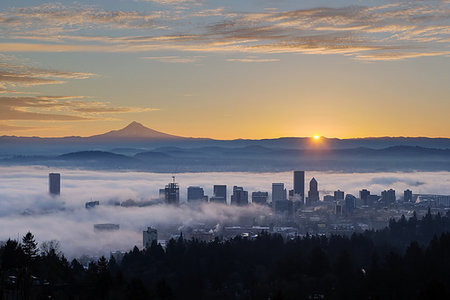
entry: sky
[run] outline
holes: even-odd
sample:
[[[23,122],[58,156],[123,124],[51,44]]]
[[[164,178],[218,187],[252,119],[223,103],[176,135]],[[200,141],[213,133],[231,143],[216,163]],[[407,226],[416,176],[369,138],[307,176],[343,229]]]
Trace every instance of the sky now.
[[[143,230],[150,226],[160,229],[173,224],[182,227],[203,223],[213,224],[220,222],[231,224],[236,223],[238,218],[245,216],[248,221],[269,214],[269,209],[259,206],[235,207],[216,204],[205,204],[198,207],[157,205],[144,207],[116,207],[111,202],[121,202],[132,199],[138,202],[156,200],[159,189],[172,180],[170,174],[161,174],[141,172],[112,172],[16,166],[14,167],[0,167],[0,242],[9,238],[16,239],[31,231],[39,243],[51,240],[59,241],[63,252],[71,258],[86,254],[109,255],[109,251],[120,250],[130,250],[135,245],[141,247]],[[395,189],[398,197],[402,197],[402,191],[408,188],[417,193],[450,194],[450,172],[416,172],[352,173],[306,172],[305,179],[307,184],[313,177],[317,179],[321,199],[325,195],[339,189],[357,196],[359,190],[365,188],[378,195],[384,190],[391,188]],[[232,186],[237,184],[244,187],[250,193],[256,191],[267,191],[271,195],[271,183],[282,181],[287,189],[292,189],[292,172],[270,173],[247,173],[215,172],[213,173],[181,173],[176,175],[176,180],[180,186],[180,201],[186,202],[187,186],[202,186],[207,195],[211,196],[213,184],[227,184],[229,201]],[[48,172],[61,172],[61,195],[55,198],[48,195]],[[117,223],[121,226],[118,232],[110,234],[99,234],[93,231],[93,225],[98,223]],[[100,202],[100,206],[91,210],[85,209],[84,203],[91,200]]]
[[[377,136],[411,136],[450,137],[450,59],[450,0],[441,1],[265,0],[153,0],[49,1],[1,0],[0,5],[0,135],[39,136],[87,136],[121,128],[134,120],[159,131],[182,136],[224,139],[319,135],[340,138]]]

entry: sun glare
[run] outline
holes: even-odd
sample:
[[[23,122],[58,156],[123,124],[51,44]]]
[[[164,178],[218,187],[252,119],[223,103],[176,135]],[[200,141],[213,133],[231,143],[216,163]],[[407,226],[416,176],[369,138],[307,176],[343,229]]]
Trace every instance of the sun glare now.
[[[319,135],[315,135],[314,134],[313,139],[317,141],[320,140],[320,136]]]

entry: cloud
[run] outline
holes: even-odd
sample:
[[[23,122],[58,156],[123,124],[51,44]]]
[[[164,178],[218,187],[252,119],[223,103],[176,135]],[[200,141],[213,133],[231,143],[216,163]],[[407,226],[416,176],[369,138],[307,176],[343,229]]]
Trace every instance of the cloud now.
[[[243,208],[218,205],[203,205],[196,207],[185,206],[177,207],[157,205],[142,207],[119,207],[110,204],[132,199],[138,202],[145,201],[156,201],[159,189],[171,181],[171,174],[160,174],[140,172],[115,172],[85,171],[65,169],[49,169],[45,167],[0,167],[0,240],[24,235],[30,229],[39,241],[55,239],[60,241],[64,252],[70,257],[78,257],[85,253],[89,254],[108,255],[110,250],[129,250],[135,245],[141,246],[142,240],[142,231],[148,226],[158,227],[160,238],[168,238],[168,232],[176,232],[178,228],[201,223],[214,225],[220,223],[236,224],[240,219],[251,220],[269,214],[268,208],[251,206]],[[356,195],[360,189],[367,188],[374,194],[380,194],[384,189],[394,188],[400,195],[404,189],[409,188],[415,193],[450,194],[450,172],[366,173],[342,173],[306,172],[306,184],[314,176],[318,181],[321,198],[328,191],[340,190]],[[186,200],[187,187],[191,185],[202,186],[206,193],[211,197],[213,184],[227,184],[229,195],[232,186],[237,184],[249,191],[271,191],[271,182],[284,182],[287,189],[292,189],[292,172],[280,173],[184,173],[176,174],[176,179],[180,186],[180,197],[182,201]],[[61,172],[61,196],[54,198],[48,195],[48,173],[54,171]],[[120,231],[112,233],[95,233],[92,226],[97,223],[120,223]],[[85,210],[84,203],[92,200],[99,201],[101,206],[92,210]]]
[[[174,63],[191,63],[196,62],[203,56],[180,57],[182,56],[160,56],[158,57],[142,57],[143,59],[154,60],[159,62]]]
[[[104,114],[134,113],[159,110],[157,108],[143,107],[128,107],[114,106],[107,102],[96,101],[88,100],[90,97],[80,96],[52,96],[34,95],[38,93],[20,91],[20,87],[26,87],[39,85],[56,84],[66,83],[67,80],[80,79],[87,79],[97,75],[85,72],[74,72],[53,70],[35,67],[27,61],[20,62],[16,57],[0,54],[0,95],[5,95],[0,98],[0,119],[5,121],[20,120],[47,121],[83,121],[97,119],[101,118]],[[15,126],[9,124],[3,123],[0,127],[1,131],[25,130],[30,128]]]
[[[57,84],[62,84],[66,82],[65,80],[72,79],[86,79],[95,76],[95,74],[89,73],[60,71],[38,68],[24,64],[13,64],[7,61],[12,59],[0,54],[0,88],[2,89],[2,93],[20,93],[19,91],[12,89],[18,87],[24,87],[40,85]]]
[[[61,4],[45,4],[40,6],[34,6],[18,8],[13,8],[0,14],[0,24],[7,26],[16,31],[22,27],[29,28],[35,32],[44,34],[44,30],[48,30],[52,34],[74,30],[74,29],[87,28],[92,25],[118,28],[153,27],[154,23],[153,20],[163,17],[163,12],[155,12],[148,14],[143,14],[136,11],[113,11],[99,10],[87,5],[69,6],[65,6]]]
[[[448,1],[402,1],[386,5],[372,6],[320,7],[316,8],[283,11],[269,10],[254,13],[236,12],[236,8],[225,8],[205,9],[193,6],[188,9],[165,9],[149,12],[107,11],[87,6],[76,7],[72,6],[52,5],[10,9],[0,13],[0,23],[3,27],[4,36],[9,39],[0,42],[0,51],[7,52],[22,51],[31,52],[142,52],[169,50],[185,52],[196,52],[275,53],[339,54],[355,57],[359,60],[394,60],[427,56],[447,56],[450,40],[449,24],[450,10]],[[168,57],[160,56],[159,60],[169,62],[192,62],[189,58]],[[187,1],[156,1],[163,4],[178,5]],[[106,34],[102,36],[95,36],[100,29]],[[29,44],[28,39],[32,39],[36,41]]]
[[[401,183],[407,184],[409,186],[413,187],[417,187],[425,184],[424,182],[419,180],[419,178],[415,179],[410,178],[398,177],[391,177],[386,176],[382,177],[376,177],[371,179],[369,183],[376,185],[382,185],[389,186]]]
[[[359,54],[355,57],[360,60],[377,61],[390,61],[401,60],[407,58],[425,57],[440,56],[450,56],[450,51],[443,51],[441,52],[430,52],[426,53],[416,52],[385,52],[377,53]]]
[[[8,72],[1,72],[0,70],[0,82],[2,83],[6,83],[14,85],[18,84],[27,86],[30,85],[52,84],[59,84],[63,83],[63,81],[53,80],[54,79],[39,78],[28,76],[21,74],[16,74]]]
[[[93,114],[112,113],[124,113],[139,112],[156,111],[160,109],[154,108],[148,108],[126,107],[108,107],[105,105],[101,105],[97,106],[83,107],[75,108],[71,109],[76,112]]]
[[[46,113],[41,110],[47,110],[52,108],[56,108],[60,109],[64,107],[64,100],[52,99],[43,99],[40,97],[0,97],[0,119],[5,120],[34,120],[47,121],[51,120],[56,121],[70,121],[85,120],[86,118],[78,116],[54,113]],[[37,109],[42,111],[31,111]]]
[[[265,62],[275,62],[281,60],[279,59],[259,58],[253,57],[248,57],[246,58],[232,58],[226,59],[226,61],[233,62],[248,62],[250,63],[254,62],[258,63]]]
[[[5,120],[15,120],[66,121],[72,121],[91,120],[93,115],[102,114],[111,114],[137,112],[151,111],[158,110],[155,108],[119,107],[110,106],[109,103],[105,103],[96,101],[87,101],[83,99],[85,97],[57,96],[31,96],[27,97],[0,97],[0,119]]]
[[[140,1],[147,2],[152,2],[165,5],[183,4],[185,3],[194,4],[199,4],[202,2],[198,0],[142,0]]]
[[[17,131],[32,130],[36,129],[35,127],[25,126],[20,126],[10,125],[2,123],[0,123],[0,131],[4,132],[7,131]]]

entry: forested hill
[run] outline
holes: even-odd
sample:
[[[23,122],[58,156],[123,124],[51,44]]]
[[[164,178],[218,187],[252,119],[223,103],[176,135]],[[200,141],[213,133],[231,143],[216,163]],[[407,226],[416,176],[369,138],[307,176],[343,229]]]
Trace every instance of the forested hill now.
[[[311,236],[285,241],[278,235],[261,234],[254,240],[238,237],[228,241],[217,240],[210,243],[179,239],[170,241],[165,250],[159,245],[154,244],[147,250],[141,251],[136,248],[126,254],[120,263],[102,258],[85,269],[77,260],[70,262],[51,245],[45,244],[40,254],[32,234],[27,234],[21,242],[10,240],[0,248],[1,282],[1,295],[7,299],[218,299],[450,299],[450,214],[433,216],[429,213],[419,221],[415,216],[408,220],[404,218],[397,221],[392,220],[386,229],[378,231],[369,231],[349,237],[336,236],[326,237]]]

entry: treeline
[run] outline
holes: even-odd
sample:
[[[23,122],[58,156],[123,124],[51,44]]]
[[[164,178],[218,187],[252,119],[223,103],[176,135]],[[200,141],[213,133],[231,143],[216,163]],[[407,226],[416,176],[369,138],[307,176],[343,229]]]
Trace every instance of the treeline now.
[[[0,248],[1,299],[255,299],[450,299],[450,214],[433,216],[430,212],[420,220],[414,216],[408,220],[403,217],[397,221],[391,220],[388,227],[379,231],[369,231],[349,237],[341,236],[311,236],[284,241],[281,236],[262,233],[255,239],[237,237],[227,241],[216,240],[210,243],[184,239],[170,240],[165,249],[155,243],[149,249],[141,251],[136,247],[125,255],[120,263],[112,257],[108,260],[104,257],[85,268],[76,260],[69,261],[60,253],[55,243],[41,245],[40,252],[31,232],[24,236],[21,242],[9,240]]]

